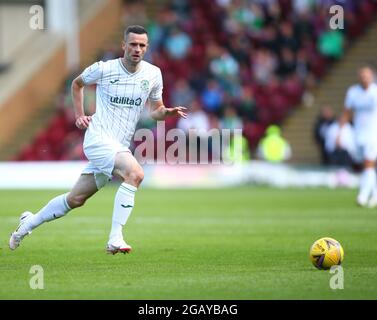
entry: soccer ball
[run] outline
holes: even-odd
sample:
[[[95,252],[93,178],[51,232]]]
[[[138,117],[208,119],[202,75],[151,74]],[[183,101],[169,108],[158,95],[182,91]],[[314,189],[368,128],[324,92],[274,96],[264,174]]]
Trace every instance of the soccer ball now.
[[[314,266],[319,269],[324,270],[330,269],[332,266],[341,264],[343,260],[344,256],[344,251],[342,247],[338,241],[334,239],[328,237],[324,237],[314,242],[310,249],[309,257]]]

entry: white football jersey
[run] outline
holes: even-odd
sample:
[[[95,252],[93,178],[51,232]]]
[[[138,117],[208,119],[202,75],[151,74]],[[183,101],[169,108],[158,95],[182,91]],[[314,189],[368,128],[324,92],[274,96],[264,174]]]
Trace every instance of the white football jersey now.
[[[122,63],[121,58],[104,62],[100,61],[93,64],[85,69],[81,75],[85,85],[96,84],[96,109],[86,133],[88,135],[95,134],[107,139],[109,138],[119,142],[128,148],[133,135],[139,118],[148,99],[153,100],[158,100],[162,99],[163,84],[161,70],[157,67],[145,61],[141,61],[139,68],[135,73],[131,73],[126,69]]]
[[[353,120],[355,129],[356,139],[357,143],[369,143],[375,141],[377,142],[377,84],[373,83],[365,90],[360,84],[351,86],[348,90],[346,95],[345,102],[345,107],[352,110],[354,114],[354,118]]]

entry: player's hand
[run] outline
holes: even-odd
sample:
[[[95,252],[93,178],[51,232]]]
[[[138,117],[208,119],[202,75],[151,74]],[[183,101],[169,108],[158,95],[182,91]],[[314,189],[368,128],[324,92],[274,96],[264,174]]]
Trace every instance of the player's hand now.
[[[186,112],[187,108],[186,107],[178,106],[176,107],[170,108],[166,108],[167,114],[168,115],[179,115],[181,117],[185,119],[187,118],[187,114]]]
[[[84,130],[82,129],[87,129],[91,120],[91,116],[81,116],[77,118],[75,124],[77,128]]]

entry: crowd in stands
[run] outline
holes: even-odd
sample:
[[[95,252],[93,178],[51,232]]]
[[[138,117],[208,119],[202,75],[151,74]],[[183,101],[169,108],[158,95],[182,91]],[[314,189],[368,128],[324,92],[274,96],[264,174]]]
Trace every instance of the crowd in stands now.
[[[346,123],[341,128],[339,121],[339,116],[337,117],[332,107],[328,105],[324,105],[321,109],[314,128],[314,136],[320,150],[321,156],[321,164],[329,166],[338,166],[351,168],[360,164],[355,161],[355,157],[357,150],[354,129],[351,123]]]
[[[352,41],[362,33],[375,16],[376,6],[374,0],[171,0],[151,18],[146,15],[145,4],[141,1],[124,1],[122,28],[132,24],[139,24],[147,27],[150,47],[145,59],[160,67],[163,73],[164,85],[164,100],[166,105],[183,105],[188,107],[189,117],[185,122],[176,118],[166,121],[166,129],[178,127],[187,130],[191,128],[204,129],[216,128],[223,129],[242,129],[250,150],[255,151],[267,128],[272,124],[280,124],[302,102],[310,101],[311,93],[333,62],[340,58]],[[37,160],[85,159],[81,147],[83,132],[75,128],[70,97],[70,78],[57,101],[59,113],[42,133],[18,156],[18,160]],[[344,7],[345,29],[329,30],[329,7],[335,4]],[[123,56],[119,41],[108,44],[97,59],[106,60]],[[86,112],[95,112],[95,88],[87,88],[85,94]],[[145,113],[140,120],[139,127],[153,128],[155,124]]]

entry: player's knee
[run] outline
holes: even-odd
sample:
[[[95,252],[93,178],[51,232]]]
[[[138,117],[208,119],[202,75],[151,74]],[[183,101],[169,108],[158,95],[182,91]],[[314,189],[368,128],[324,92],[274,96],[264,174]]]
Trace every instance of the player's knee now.
[[[127,175],[125,181],[133,185],[138,187],[140,185],[144,178],[144,173],[142,168],[139,168],[135,169]]]
[[[83,195],[73,195],[69,194],[67,197],[67,202],[71,209],[76,208],[83,206],[87,198]]]

